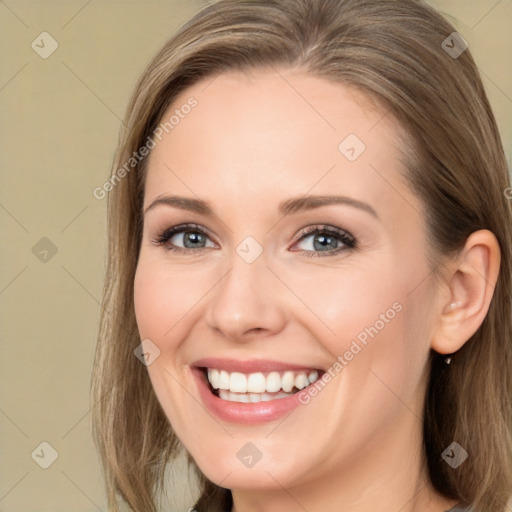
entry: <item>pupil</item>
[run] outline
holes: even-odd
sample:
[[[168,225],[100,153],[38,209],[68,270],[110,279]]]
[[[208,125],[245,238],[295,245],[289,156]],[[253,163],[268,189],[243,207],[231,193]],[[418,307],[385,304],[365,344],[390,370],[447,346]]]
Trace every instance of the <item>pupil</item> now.
[[[334,246],[331,248],[336,248],[337,244],[334,238],[330,236],[327,236],[321,235],[316,238],[320,241],[318,247],[315,241],[315,249],[321,248],[325,248],[329,244]]]
[[[187,232],[185,236],[185,245],[187,241],[191,242],[192,244],[196,244],[201,241],[202,235],[203,234],[200,234],[192,232]]]

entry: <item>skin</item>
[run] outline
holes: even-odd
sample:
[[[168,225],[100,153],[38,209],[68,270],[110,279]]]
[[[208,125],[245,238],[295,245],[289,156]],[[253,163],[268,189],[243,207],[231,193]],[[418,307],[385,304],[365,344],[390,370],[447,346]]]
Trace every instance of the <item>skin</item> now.
[[[148,368],[154,390],[175,432],[209,480],[232,490],[236,512],[313,510],[355,512],[373,510],[411,512],[442,512],[457,504],[431,491],[422,457],[422,410],[430,348],[446,354],[456,352],[476,331],[486,315],[499,269],[499,250],[494,234],[484,230],[472,234],[458,259],[447,262],[441,284],[435,288],[428,262],[425,218],[422,203],[404,184],[397,123],[369,98],[351,88],[295,70],[256,69],[249,75],[230,71],[191,86],[177,97],[164,119],[193,95],[199,104],[152,149],[146,181],[144,209],[163,193],[207,200],[216,214],[211,217],[165,205],[154,206],[145,214],[141,250],[134,283],[136,316],[141,339],[150,339],[162,352]],[[189,366],[198,358],[268,359],[328,369],[364,328],[371,326],[397,301],[403,308],[309,404],[295,409],[283,419],[258,425],[243,425],[215,419],[203,406]],[[204,250],[189,248],[188,253],[173,252],[151,242],[162,230],[183,223],[197,223],[209,232]],[[282,217],[276,209],[281,200],[307,195],[345,195],[370,204],[379,217],[349,205],[330,205]],[[357,240],[358,247],[327,256],[313,246],[314,234],[298,239],[300,229],[317,224],[348,230]],[[348,134],[356,134],[367,149],[352,163],[337,148]],[[248,235],[258,241],[264,251],[253,263],[246,263],[235,250]],[[251,468],[244,467],[236,454],[248,441],[256,445],[263,458]],[[178,247],[185,248],[183,232],[171,238]],[[300,250],[317,252],[318,257],[309,257]]]

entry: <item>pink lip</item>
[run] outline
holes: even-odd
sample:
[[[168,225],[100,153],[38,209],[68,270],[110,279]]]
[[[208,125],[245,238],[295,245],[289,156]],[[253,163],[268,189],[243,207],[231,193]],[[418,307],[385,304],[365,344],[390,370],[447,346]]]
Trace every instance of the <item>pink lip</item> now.
[[[212,393],[208,382],[202,370],[196,367],[192,369],[198,388],[203,403],[210,412],[221,420],[234,423],[251,425],[263,423],[281,418],[301,404],[298,399],[299,393],[283,398],[270,401],[254,403],[246,403],[232,402],[221,399]]]
[[[192,367],[201,368],[213,368],[230,372],[238,372],[247,374],[260,372],[264,373],[274,371],[280,371],[293,370],[297,371],[301,370],[308,371],[314,371],[316,368],[276,361],[268,360],[248,360],[244,361],[231,359],[219,358],[203,358],[191,364]]]

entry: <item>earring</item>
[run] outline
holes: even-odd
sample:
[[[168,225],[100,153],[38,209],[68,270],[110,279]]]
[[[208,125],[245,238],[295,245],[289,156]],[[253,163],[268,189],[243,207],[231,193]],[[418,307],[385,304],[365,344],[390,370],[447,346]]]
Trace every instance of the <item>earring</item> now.
[[[447,365],[450,365],[452,360],[452,358],[453,357],[449,356],[445,358],[444,361]]]

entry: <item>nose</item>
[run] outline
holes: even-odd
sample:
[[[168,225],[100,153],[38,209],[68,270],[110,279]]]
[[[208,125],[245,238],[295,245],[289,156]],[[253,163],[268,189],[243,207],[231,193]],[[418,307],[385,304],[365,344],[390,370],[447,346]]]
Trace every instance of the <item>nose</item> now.
[[[211,298],[206,311],[206,320],[209,327],[217,334],[236,342],[245,342],[258,337],[266,337],[280,332],[284,327],[286,320],[286,314],[282,300],[283,286],[271,270],[267,266],[265,253],[261,254],[255,261],[249,263],[234,252],[230,268],[223,276],[211,292]]]

